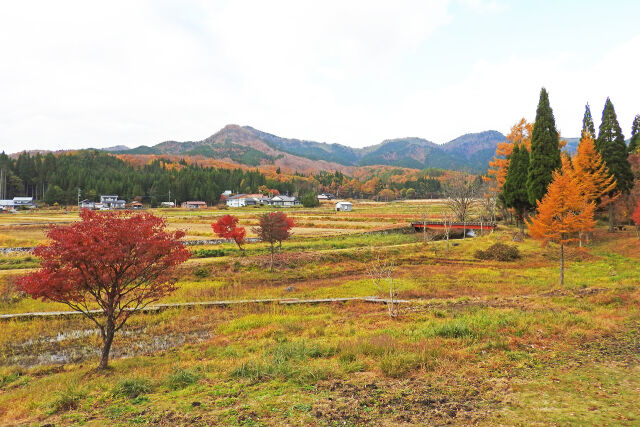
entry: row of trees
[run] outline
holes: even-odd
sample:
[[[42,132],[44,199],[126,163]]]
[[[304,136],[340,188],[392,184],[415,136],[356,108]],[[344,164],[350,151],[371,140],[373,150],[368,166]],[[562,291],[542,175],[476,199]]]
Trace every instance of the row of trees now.
[[[442,193],[441,181],[435,177],[437,171],[411,172],[409,177],[407,170],[393,169],[362,178],[349,177],[340,172],[323,172],[307,176],[298,173],[291,175],[277,174],[270,178],[256,170],[228,169],[201,166],[182,160],[175,162],[165,159],[155,159],[146,164],[135,164],[101,151],[92,149],[56,155],[52,153],[32,155],[25,151],[15,159],[0,153],[0,168],[7,177],[5,197],[30,196],[49,204],[76,204],[80,188],[82,199],[97,200],[100,194],[117,194],[127,200],[138,200],[156,205],[163,201],[203,200],[210,204],[218,203],[222,191],[229,190],[238,193],[268,192],[275,193],[300,194],[329,192],[341,197],[366,197],[387,200],[406,198],[440,197]]]
[[[489,171],[492,182],[492,190],[505,206],[514,210],[522,228],[526,222],[531,235],[545,245],[549,242],[556,242],[560,245],[561,270],[560,279],[564,282],[564,250],[566,245],[577,242],[581,245],[595,225],[594,214],[599,207],[609,206],[609,230],[614,231],[615,211],[615,199],[627,197],[634,184],[634,177],[629,159],[638,148],[638,133],[640,126],[640,116],[636,116],[632,130],[631,144],[627,148],[612,102],[607,97],[597,137],[589,105],[585,108],[580,139],[576,153],[572,158],[561,150],[564,144],[555,126],[555,121],[546,90],[542,88],[534,124],[529,124],[523,119],[513,127],[507,141],[499,145]],[[535,217],[527,221],[527,212],[533,208],[537,211]]]

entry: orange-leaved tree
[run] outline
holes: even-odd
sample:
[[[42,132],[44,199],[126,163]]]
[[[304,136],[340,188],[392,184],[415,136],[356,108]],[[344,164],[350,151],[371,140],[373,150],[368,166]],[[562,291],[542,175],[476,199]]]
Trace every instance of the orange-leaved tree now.
[[[553,172],[553,178],[543,199],[537,202],[537,215],[527,223],[530,234],[544,246],[553,241],[560,245],[560,285],[564,284],[564,250],[566,245],[580,240],[577,233],[593,230],[595,224],[594,217],[595,204],[586,200],[580,184],[576,179],[572,170],[568,158],[562,157],[562,170]]]
[[[68,226],[52,226],[48,232],[49,243],[36,247],[34,254],[42,259],[40,269],[21,278],[18,283],[20,289],[33,297],[62,303],[81,313],[95,323],[100,331],[103,343],[99,370],[107,367],[111,346],[116,332],[121,329],[132,314],[174,290],[174,277],[175,267],[189,258],[190,253],[180,240],[185,234],[181,231],[169,232],[165,230],[166,223],[162,218],[146,213],[133,215],[128,212],[108,212],[104,213],[82,210],[80,214],[81,220]]]
[[[580,183],[584,193],[584,197],[590,202],[599,203],[602,196],[612,192],[616,187],[616,182],[615,177],[611,174],[602,158],[601,154],[595,149],[595,142],[593,138],[589,133],[585,133],[581,139],[577,148],[577,152],[572,161],[573,170],[576,180]],[[609,202],[613,200],[609,199]]]
[[[223,216],[216,222],[211,224],[213,231],[220,237],[226,239],[230,239],[234,241],[242,252],[244,253],[244,249],[242,246],[245,240],[246,232],[245,227],[239,227],[238,224],[239,219],[232,215],[228,214]]]
[[[497,193],[501,192],[506,179],[509,166],[509,160],[515,144],[523,144],[529,152],[531,149],[531,136],[533,129],[533,124],[528,122],[523,118],[511,128],[511,132],[506,136],[507,141],[499,143],[496,148],[494,159],[489,162],[489,168],[488,173],[489,179],[494,182],[490,189]]]
[[[575,179],[580,185],[583,192],[583,196],[587,202],[593,202],[596,206],[611,203],[621,194],[615,192],[616,186],[616,182],[615,177],[611,174],[602,158],[601,154],[596,149],[594,140],[590,133],[583,131],[581,139],[577,148],[577,152],[572,161],[572,168]],[[585,230],[583,235],[589,237]]]

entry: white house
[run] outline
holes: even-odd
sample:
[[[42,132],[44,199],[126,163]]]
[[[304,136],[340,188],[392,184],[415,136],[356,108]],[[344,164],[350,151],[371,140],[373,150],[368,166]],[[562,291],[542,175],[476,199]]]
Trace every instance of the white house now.
[[[261,194],[239,194],[227,198],[226,201],[227,206],[232,207],[242,207],[247,206],[258,205],[269,204],[269,199],[265,197]]]
[[[317,195],[317,199],[320,201],[329,200],[333,199],[333,195],[325,193]]]
[[[100,204],[102,204],[102,209],[124,209],[126,204],[126,200],[120,200],[117,195],[100,195]]]
[[[282,207],[288,207],[297,206],[301,204],[296,197],[282,195],[278,195],[271,198],[269,204],[273,206]]]
[[[173,202],[161,202],[160,207],[165,208],[171,208],[175,207],[175,203]]]
[[[335,203],[335,211],[343,211],[347,212],[348,211],[352,211],[352,206],[353,206],[351,202],[342,201]]]

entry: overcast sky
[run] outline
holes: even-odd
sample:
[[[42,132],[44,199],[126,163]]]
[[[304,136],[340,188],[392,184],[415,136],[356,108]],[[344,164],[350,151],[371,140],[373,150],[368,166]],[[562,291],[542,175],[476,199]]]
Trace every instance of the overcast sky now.
[[[610,96],[627,139],[633,118],[640,110],[640,1],[504,1],[500,0],[402,1],[207,1],[37,1],[21,0],[0,2],[0,151],[13,152],[25,149],[60,149],[92,147],[153,145],[165,140],[201,140],[228,124],[248,125],[280,136],[346,144],[359,147],[374,144],[391,137],[419,136],[440,144],[465,133],[494,129],[506,133],[521,116],[533,121],[541,86],[547,87],[557,123],[563,136],[578,136],[585,103],[590,102],[597,127],[606,97]]]

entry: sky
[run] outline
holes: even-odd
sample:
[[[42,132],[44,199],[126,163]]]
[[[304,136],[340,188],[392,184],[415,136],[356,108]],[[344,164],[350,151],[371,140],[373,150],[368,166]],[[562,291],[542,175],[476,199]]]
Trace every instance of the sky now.
[[[565,138],[579,135],[585,103],[590,104],[597,128],[606,97],[610,96],[626,139],[634,116],[640,113],[640,1],[506,1],[502,0],[362,1],[278,1],[172,1],[168,0],[52,1],[21,0],[0,2],[0,151],[11,153],[27,149],[54,150],[93,147],[153,145],[166,140],[202,140],[228,124],[247,125],[280,136],[363,147],[391,138],[418,136],[440,144],[467,133],[493,129],[506,133],[522,117],[533,122],[541,86],[547,88],[559,131]]]

